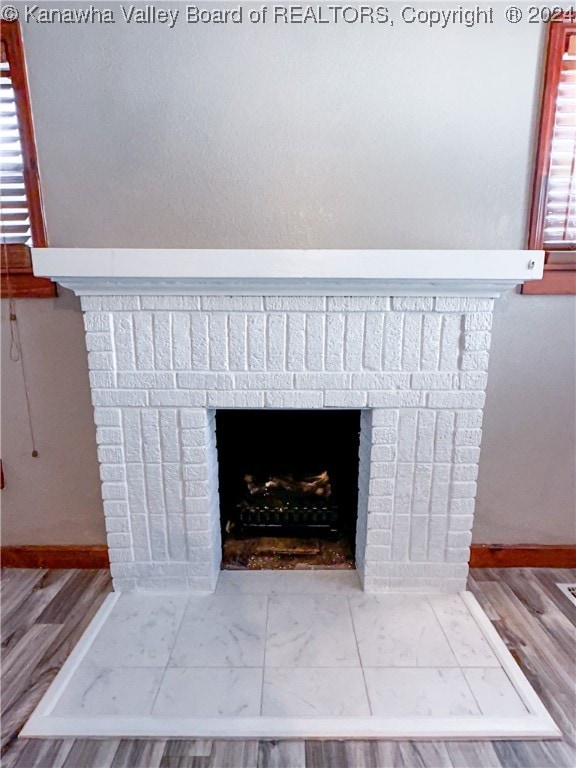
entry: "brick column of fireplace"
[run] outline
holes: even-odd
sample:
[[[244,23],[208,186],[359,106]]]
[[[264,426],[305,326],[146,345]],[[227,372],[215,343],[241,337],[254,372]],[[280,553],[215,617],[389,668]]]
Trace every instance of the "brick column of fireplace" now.
[[[494,296],[543,274],[543,251],[219,250],[57,249],[32,249],[35,275],[51,277],[82,296],[111,567],[115,589],[212,591],[218,578],[221,554],[215,411],[219,409],[361,409],[356,563],[365,591],[458,591],[465,588],[473,519]]]
[[[365,590],[459,591],[465,587],[473,514],[493,304],[490,298],[266,296],[130,296],[86,296],[82,297],[111,566],[116,589],[212,590],[216,583],[221,555],[214,414],[217,408],[362,408],[356,557]]]

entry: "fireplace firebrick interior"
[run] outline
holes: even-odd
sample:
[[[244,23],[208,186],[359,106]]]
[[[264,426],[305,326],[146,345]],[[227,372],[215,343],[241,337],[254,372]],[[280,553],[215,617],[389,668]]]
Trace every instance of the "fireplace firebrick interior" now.
[[[223,568],[353,567],[354,561],[359,479],[358,475],[360,410],[247,410],[225,409],[216,412],[216,435],[219,475],[220,518],[223,547]]]

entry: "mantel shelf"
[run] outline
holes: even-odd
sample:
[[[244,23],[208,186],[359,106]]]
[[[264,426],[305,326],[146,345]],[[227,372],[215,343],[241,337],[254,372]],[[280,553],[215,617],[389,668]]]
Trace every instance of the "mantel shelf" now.
[[[313,295],[466,296],[470,295],[495,296],[526,281],[541,279],[545,254],[541,251],[514,250],[319,250],[92,249],[35,248],[32,253],[35,275],[49,277],[80,295],[161,295],[165,294],[286,295]]]

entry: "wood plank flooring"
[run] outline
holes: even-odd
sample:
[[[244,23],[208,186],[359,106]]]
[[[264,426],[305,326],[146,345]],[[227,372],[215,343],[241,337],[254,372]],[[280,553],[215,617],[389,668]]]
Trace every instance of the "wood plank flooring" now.
[[[576,764],[576,609],[555,585],[576,582],[576,571],[551,569],[478,569],[471,571],[469,586],[565,735],[562,741],[428,742],[358,741],[304,741],[106,740],[18,740],[18,733],[112,586],[106,570],[77,570],[3,569],[0,590],[2,609],[2,693],[1,768],[574,768]]]

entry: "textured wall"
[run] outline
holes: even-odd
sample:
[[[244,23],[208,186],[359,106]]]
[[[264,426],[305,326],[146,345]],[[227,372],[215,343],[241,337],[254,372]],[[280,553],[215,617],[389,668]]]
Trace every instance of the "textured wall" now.
[[[484,28],[449,27],[443,30],[397,25],[389,30],[367,25],[178,25],[172,30],[156,25],[30,25],[25,31],[49,235],[52,246],[283,248],[509,248],[522,247],[530,172],[529,162],[540,33],[538,25],[498,23]]]
[[[486,28],[431,30],[396,25],[392,30],[356,26],[200,27],[29,25],[24,30],[51,245],[158,247],[516,248],[523,247],[541,40],[537,25],[511,26],[502,22]],[[513,297],[502,312],[497,305],[488,391],[489,409],[480,475],[476,541],[574,541],[573,469],[569,464],[574,414],[574,299]],[[17,373],[5,360],[3,453],[11,488],[4,493],[4,543],[74,543],[104,540],[80,315],[67,299],[54,302],[23,302],[20,312],[28,343],[28,369],[35,382],[33,404],[38,428],[50,441],[54,464],[45,455],[33,465],[22,442],[27,423]]]
[[[496,302],[482,446],[474,536],[475,542],[576,543],[576,299],[572,296],[543,296],[526,297],[511,294]]]
[[[3,545],[36,544],[86,544],[103,543],[105,533],[96,452],[96,448],[82,318],[78,298],[62,288],[60,297],[53,300],[16,300],[29,390],[33,425],[39,456],[33,459],[20,363],[9,360],[10,340],[8,317],[8,301],[2,300],[2,365],[2,454],[6,486],[1,492],[2,508],[2,541]]]

